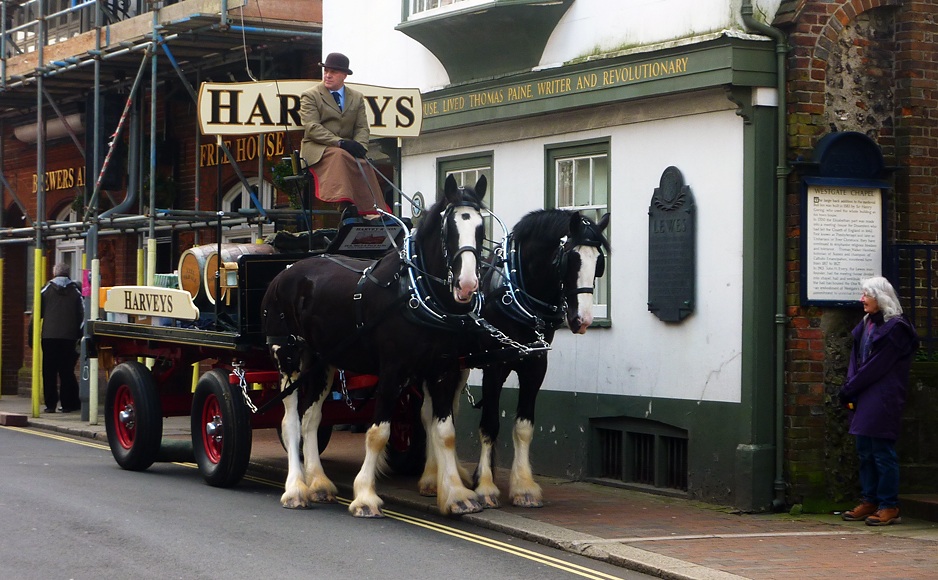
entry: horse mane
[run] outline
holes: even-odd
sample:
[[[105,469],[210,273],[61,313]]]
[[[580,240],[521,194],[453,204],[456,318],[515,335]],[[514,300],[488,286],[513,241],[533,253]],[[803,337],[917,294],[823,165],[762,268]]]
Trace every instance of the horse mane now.
[[[525,215],[515,226],[512,232],[516,243],[521,244],[528,241],[548,241],[552,243],[559,242],[560,238],[570,235],[570,220],[574,210],[546,209],[532,211]],[[598,242],[606,252],[610,252],[610,244],[604,235],[594,227],[589,228],[596,235],[588,236],[593,241]],[[589,223],[595,223],[591,219]]]
[[[570,217],[573,212],[569,210],[546,209],[532,211],[525,215],[513,228],[514,239],[519,243],[535,239],[543,239],[558,240],[569,233]]]
[[[441,215],[447,203],[443,196],[429,208],[424,211],[422,216],[414,230],[413,234],[415,242],[422,242],[426,236],[439,236],[440,232],[442,217]]]

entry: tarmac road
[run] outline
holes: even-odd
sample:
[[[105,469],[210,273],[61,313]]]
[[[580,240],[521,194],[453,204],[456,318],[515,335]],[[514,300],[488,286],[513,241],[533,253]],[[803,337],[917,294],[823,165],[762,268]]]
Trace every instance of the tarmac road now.
[[[871,528],[860,522],[843,522],[838,515],[741,514],[727,507],[580,482],[537,477],[544,490],[545,507],[533,510],[508,506],[461,517],[461,522],[487,528],[663,578],[704,580],[742,578],[773,580],[845,578],[938,579],[938,524],[905,516],[903,525]],[[336,431],[323,457],[324,467],[346,497],[350,496],[350,487],[363,455],[362,435]],[[251,470],[276,481],[284,481],[286,458],[273,429],[255,431]],[[435,512],[435,500],[417,495],[415,478],[391,477],[378,481],[378,492],[388,501],[423,512]],[[102,414],[100,425],[90,425],[76,414],[43,415],[28,419],[34,427],[71,433],[106,442]],[[0,412],[30,414],[28,397],[0,397]],[[188,418],[168,418],[164,424],[164,436],[188,438]],[[496,473],[500,486],[508,480],[504,469]]]
[[[283,484],[249,476],[233,489],[221,490],[206,486],[193,464],[160,462],[143,473],[124,471],[112,462],[109,448],[104,444],[41,430],[0,428],[0,465],[4,465],[0,486],[0,521],[5,522],[0,551],[0,578],[24,579],[128,577],[145,579],[246,578],[336,578],[377,579],[448,578],[466,580],[488,577],[510,580],[586,578],[596,580],[640,580],[649,576],[583,557],[425,513],[416,514],[406,508],[389,511],[383,520],[362,521],[349,517],[344,505],[319,505],[309,510],[283,510],[277,505]]]

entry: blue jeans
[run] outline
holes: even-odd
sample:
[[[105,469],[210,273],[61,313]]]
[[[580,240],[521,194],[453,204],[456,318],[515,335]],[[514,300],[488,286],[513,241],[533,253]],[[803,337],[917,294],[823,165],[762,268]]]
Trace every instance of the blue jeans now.
[[[896,507],[898,503],[899,479],[899,466],[894,440],[858,435],[855,440],[859,459],[859,472],[862,496],[863,501],[877,504],[879,509]]]

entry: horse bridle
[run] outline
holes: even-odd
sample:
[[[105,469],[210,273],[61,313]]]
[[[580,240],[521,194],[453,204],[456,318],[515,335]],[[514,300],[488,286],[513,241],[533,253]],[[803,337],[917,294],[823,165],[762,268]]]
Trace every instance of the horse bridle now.
[[[471,208],[481,213],[481,207],[477,204],[463,202],[456,205],[448,205],[445,210],[441,213],[441,229],[442,251],[448,274],[447,280],[445,282],[452,291],[455,280],[454,266],[456,261],[462,253],[469,252],[475,256],[477,265],[481,261],[479,249],[473,245],[467,245],[459,247],[451,257],[449,257],[447,247],[447,225],[451,217],[460,208]],[[466,188],[459,188],[462,191]]]
[[[594,278],[598,278],[602,277],[605,271],[605,259],[602,242],[598,240],[590,239],[580,241],[576,241],[568,239],[562,243],[559,249],[557,258],[555,261],[559,270],[562,274],[561,279],[566,275],[569,264],[569,253],[576,253],[576,248],[580,246],[589,246],[597,248],[599,253],[594,274]],[[594,290],[593,285],[589,287],[577,287],[573,294],[593,294]]]
[[[441,232],[442,252],[448,275],[448,280],[441,279],[426,271],[422,264],[422,258],[414,252],[414,237],[409,233],[401,251],[402,262],[407,268],[407,282],[410,298],[408,302],[409,310],[423,313],[423,319],[446,326],[459,323],[468,316],[480,316],[482,304],[481,294],[476,292],[468,315],[457,315],[443,311],[433,304],[431,298],[433,291],[423,285],[425,280],[433,281],[439,284],[448,286],[452,290],[455,276],[452,270],[452,261],[464,252],[471,251],[478,259],[479,251],[473,246],[465,246],[458,248],[451,260],[448,256],[446,238],[446,224],[450,217],[458,208],[465,207],[480,210],[478,205],[464,202],[449,206],[440,214],[442,219]]]

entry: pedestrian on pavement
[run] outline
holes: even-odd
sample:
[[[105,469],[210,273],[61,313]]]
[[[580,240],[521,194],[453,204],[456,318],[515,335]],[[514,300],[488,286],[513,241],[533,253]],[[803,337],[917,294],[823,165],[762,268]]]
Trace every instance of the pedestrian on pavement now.
[[[343,212],[351,205],[356,206],[358,214],[365,216],[377,213],[375,208],[388,209],[374,170],[367,164],[367,148],[370,138],[370,129],[365,108],[366,104],[362,93],[345,85],[345,79],[352,74],[348,57],[340,53],[332,53],[319,65],[323,67],[322,81],[303,93],[300,98],[300,117],[304,130],[301,146],[301,155],[313,171],[315,192],[318,198],[328,202],[338,202]]]
[[[74,369],[78,355],[76,349],[78,342],[81,337],[84,318],[82,296],[78,284],[70,279],[70,267],[64,263],[56,263],[53,268],[53,278],[41,290],[41,308],[42,328],[41,332],[42,370],[45,406],[45,413],[55,413],[57,404],[61,401],[61,411],[66,413],[80,410],[79,388]],[[57,378],[60,384],[57,390]]]
[[[909,378],[910,367],[919,344],[917,332],[905,315],[893,286],[884,277],[873,277],[861,282],[861,303],[866,314],[852,332],[853,346],[848,365],[846,381],[840,391],[841,402],[849,408],[850,424],[849,433],[856,437],[861,489],[861,504],[843,514],[843,519],[849,521],[864,521],[869,525],[879,526],[901,523],[898,504],[899,470],[896,446]]]

